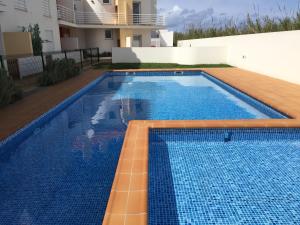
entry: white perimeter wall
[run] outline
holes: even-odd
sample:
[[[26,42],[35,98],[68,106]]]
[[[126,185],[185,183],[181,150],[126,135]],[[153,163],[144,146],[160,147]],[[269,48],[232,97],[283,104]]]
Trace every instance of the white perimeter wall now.
[[[174,32],[173,31],[163,30],[159,30],[160,40],[160,46],[163,47],[173,47],[174,36]]]
[[[113,63],[175,63],[188,65],[197,64],[213,64],[226,63],[227,57],[227,49],[224,47],[206,47],[184,48],[174,47],[166,48],[138,47],[132,48],[112,48],[112,59]]]
[[[214,38],[179,41],[177,46],[190,47],[214,47],[219,46],[226,47],[228,51],[227,54],[227,58],[226,62],[231,65],[234,66],[251,71],[267,75],[276,78],[300,84],[300,31],[289,31],[283,32],[258,34],[234,36]]]

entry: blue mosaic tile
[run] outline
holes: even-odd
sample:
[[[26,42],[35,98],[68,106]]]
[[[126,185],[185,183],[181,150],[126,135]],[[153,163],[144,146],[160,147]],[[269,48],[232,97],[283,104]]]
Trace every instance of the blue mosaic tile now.
[[[240,92],[235,93],[230,87],[222,88],[199,71],[187,71],[182,73],[166,72],[107,73],[20,130],[0,143],[0,224],[58,224],[101,224],[103,218],[126,129],[130,120],[215,119],[246,119],[278,117],[251,104],[252,98],[242,100],[238,96]],[[226,137],[231,140],[238,137],[228,133]],[[168,195],[168,202],[174,202],[172,195]],[[177,217],[170,217],[171,222]],[[261,104],[262,108],[267,107]]]
[[[149,165],[149,224],[172,225],[195,224],[277,224],[281,225],[300,224],[300,129],[151,129],[150,134]],[[226,140],[230,132],[230,138]]]

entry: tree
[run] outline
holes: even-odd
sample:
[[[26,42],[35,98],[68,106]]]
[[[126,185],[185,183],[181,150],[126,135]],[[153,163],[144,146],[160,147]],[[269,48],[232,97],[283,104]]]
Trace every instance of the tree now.
[[[23,29],[24,33],[26,31],[30,32],[32,37],[32,43],[33,51],[34,55],[38,55],[42,53],[42,44],[43,42],[40,36],[40,32],[39,25],[37,24],[33,25],[35,26],[29,25],[27,29],[24,26]]]

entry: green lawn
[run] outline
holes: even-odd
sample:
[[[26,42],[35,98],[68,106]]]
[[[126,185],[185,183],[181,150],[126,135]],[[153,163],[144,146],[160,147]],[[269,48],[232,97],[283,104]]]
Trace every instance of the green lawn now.
[[[189,65],[183,65],[167,63],[120,63],[114,64],[106,63],[102,63],[95,66],[96,69],[112,70],[115,69],[171,69],[178,68],[176,69],[185,68],[222,68],[231,67],[230,65],[222,64],[209,64]]]

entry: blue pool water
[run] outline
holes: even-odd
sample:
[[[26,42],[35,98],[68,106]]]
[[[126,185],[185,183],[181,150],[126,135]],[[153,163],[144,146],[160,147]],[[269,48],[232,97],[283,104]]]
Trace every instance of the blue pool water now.
[[[277,224],[281,225],[300,224],[300,129],[251,129],[247,130],[203,129],[187,129],[183,130],[165,129],[155,129],[150,131],[149,174],[149,224],[173,225],[224,224]]]
[[[31,124],[27,127],[0,144],[0,224],[39,224],[43,225],[52,224],[101,224],[103,218],[120,152],[128,122],[133,119],[151,120],[172,119],[242,119],[265,118],[285,118],[281,114],[208,76],[197,72],[186,73],[181,76],[176,76],[172,73],[139,73],[127,76],[122,73],[116,73],[108,74],[98,80]]]

